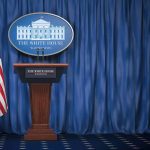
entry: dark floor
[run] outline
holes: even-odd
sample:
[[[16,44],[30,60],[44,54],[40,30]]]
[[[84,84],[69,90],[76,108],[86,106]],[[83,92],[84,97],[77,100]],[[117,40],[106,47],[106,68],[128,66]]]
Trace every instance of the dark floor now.
[[[94,150],[92,149],[99,150],[113,150],[117,149],[122,150],[127,150],[131,149],[136,150],[140,149],[145,150],[150,150],[150,134],[136,134],[132,135],[118,134],[111,134],[91,135],[84,136],[72,135],[63,135],[63,134],[58,136],[58,141],[25,141],[23,140],[23,136],[13,135],[12,134],[0,133],[0,149],[9,150],[25,150],[23,149],[32,150],[71,150]]]

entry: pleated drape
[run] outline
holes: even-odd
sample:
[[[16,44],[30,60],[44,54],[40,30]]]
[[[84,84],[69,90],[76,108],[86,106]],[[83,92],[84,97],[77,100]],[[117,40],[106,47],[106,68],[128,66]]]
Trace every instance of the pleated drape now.
[[[150,10],[150,0],[37,0],[0,0],[0,54],[3,62],[3,66],[5,77],[5,83],[9,108],[7,114],[0,118],[0,130],[5,132],[22,134],[25,133],[31,124],[31,117],[28,85],[21,82],[17,74],[14,73],[13,63],[36,62],[36,58],[31,56],[25,55],[16,50],[12,46],[8,40],[8,30],[12,22],[19,17],[28,13],[37,12],[47,12],[59,15],[67,20],[73,27],[75,34],[73,42],[67,50],[59,54],[53,56],[47,57],[45,62],[54,63],[69,63],[67,73],[63,75],[60,82],[53,85],[51,99],[51,109],[50,126],[58,133],[64,132],[81,134],[98,133],[112,133],[116,132],[129,133],[141,133],[150,131]]]

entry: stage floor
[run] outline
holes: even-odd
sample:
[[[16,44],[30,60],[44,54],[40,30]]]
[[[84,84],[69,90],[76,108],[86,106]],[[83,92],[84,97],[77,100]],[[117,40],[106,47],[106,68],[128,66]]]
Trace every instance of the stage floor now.
[[[24,149],[31,150],[94,150],[92,149],[99,150],[113,150],[117,149],[122,150],[131,150],[129,149],[138,150],[150,150],[150,134],[136,134],[132,135],[118,134],[106,134],[94,135],[78,136],[80,135],[60,134],[58,137],[58,141],[24,141],[22,136],[12,134],[0,133],[0,149],[7,150],[26,150]]]

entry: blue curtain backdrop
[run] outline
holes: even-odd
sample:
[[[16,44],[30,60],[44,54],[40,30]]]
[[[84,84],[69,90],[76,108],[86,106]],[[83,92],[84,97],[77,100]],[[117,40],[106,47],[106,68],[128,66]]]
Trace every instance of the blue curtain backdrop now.
[[[58,133],[62,132],[82,134],[95,133],[110,133],[114,132],[131,133],[150,132],[150,10],[150,0],[37,0],[0,0],[0,53],[3,63],[7,96],[9,109],[5,116],[0,118],[0,130],[9,133],[16,133],[20,134],[25,133],[31,124],[29,94],[28,85],[21,82],[17,74],[14,73],[13,64],[21,62],[36,62],[36,58],[22,54],[13,48],[8,40],[8,30],[12,22],[19,17],[28,13],[37,12],[47,12],[59,15],[67,20],[73,27],[75,34],[74,40],[70,47],[65,51],[52,57],[47,57],[47,62],[54,62],[69,63],[69,67],[66,74],[62,76],[60,83],[53,85],[51,102],[52,106],[51,111],[51,127]]]

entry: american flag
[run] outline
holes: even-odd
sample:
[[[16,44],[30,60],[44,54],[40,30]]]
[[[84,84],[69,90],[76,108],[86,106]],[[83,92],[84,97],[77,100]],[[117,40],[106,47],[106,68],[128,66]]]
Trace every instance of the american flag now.
[[[2,62],[0,58],[0,116],[4,115],[7,111],[7,106],[8,108],[7,103],[6,94],[5,90],[4,81],[4,74],[3,73]]]

